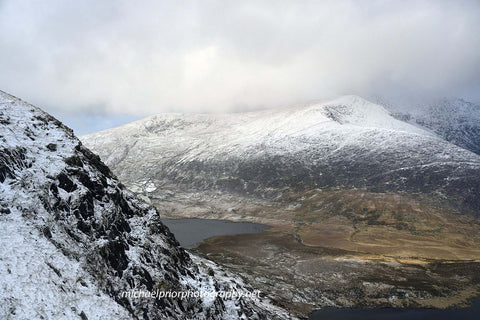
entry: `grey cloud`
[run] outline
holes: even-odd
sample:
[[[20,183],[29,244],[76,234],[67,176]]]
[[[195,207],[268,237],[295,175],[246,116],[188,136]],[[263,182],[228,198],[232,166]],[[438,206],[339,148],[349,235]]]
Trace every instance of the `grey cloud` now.
[[[40,1],[7,0],[0,3],[0,88],[53,110],[110,114],[128,114],[139,116],[168,111],[203,112],[218,112],[280,106],[316,99],[325,99],[344,94],[358,94],[364,96],[375,94],[395,95],[460,96],[470,100],[480,101],[480,2],[476,1],[203,1]],[[101,106],[92,111],[91,106]]]

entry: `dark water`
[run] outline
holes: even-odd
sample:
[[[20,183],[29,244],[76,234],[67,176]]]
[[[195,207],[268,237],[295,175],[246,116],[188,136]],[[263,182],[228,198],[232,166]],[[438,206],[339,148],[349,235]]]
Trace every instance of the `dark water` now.
[[[180,245],[186,248],[192,248],[197,246],[201,242],[208,238],[215,236],[240,234],[253,233],[259,233],[271,227],[266,225],[247,222],[235,222],[223,220],[205,219],[190,218],[188,219],[162,219],[162,221],[170,230],[174,234]]]
[[[443,310],[433,309],[406,309],[396,308],[374,309],[359,309],[337,308],[327,308],[315,311],[310,315],[309,319],[314,320],[327,320],[331,319],[352,320],[381,320],[385,319],[390,320],[473,320],[471,319],[480,320],[480,299],[477,299],[472,302],[472,306],[468,308]]]

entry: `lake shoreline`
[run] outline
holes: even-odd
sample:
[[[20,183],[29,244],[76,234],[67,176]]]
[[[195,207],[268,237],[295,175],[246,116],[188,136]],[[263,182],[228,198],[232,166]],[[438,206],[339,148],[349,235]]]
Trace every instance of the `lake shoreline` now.
[[[446,320],[454,318],[457,320],[467,320],[480,319],[480,298],[476,298],[471,301],[470,306],[463,308],[450,308],[446,309],[426,308],[367,308],[363,309],[359,308],[342,308],[328,307],[313,311],[309,316],[308,320],[326,320],[330,319],[355,320],[363,320],[368,319],[374,320],[378,319],[401,320],[405,319],[410,320],[420,319],[423,320]]]
[[[189,249],[195,248],[202,243],[212,237],[245,234],[259,233],[264,232],[273,227],[263,224],[248,222],[236,222],[227,220],[219,219],[184,218],[176,219],[161,219],[162,223],[164,223],[176,237],[182,247]]]

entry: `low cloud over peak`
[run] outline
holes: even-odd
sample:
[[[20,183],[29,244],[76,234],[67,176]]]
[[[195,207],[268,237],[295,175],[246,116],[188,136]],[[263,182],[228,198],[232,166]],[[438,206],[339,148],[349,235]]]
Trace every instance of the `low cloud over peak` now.
[[[126,114],[141,116],[163,112],[221,112],[247,110],[293,104],[319,98],[326,99],[345,94],[368,96],[373,94],[388,95],[456,96],[476,101],[480,99],[480,2],[476,1],[251,1],[147,1],[140,4],[129,1],[57,1],[39,2],[6,0],[0,3],[0,88],[49,109],[97,114]]]

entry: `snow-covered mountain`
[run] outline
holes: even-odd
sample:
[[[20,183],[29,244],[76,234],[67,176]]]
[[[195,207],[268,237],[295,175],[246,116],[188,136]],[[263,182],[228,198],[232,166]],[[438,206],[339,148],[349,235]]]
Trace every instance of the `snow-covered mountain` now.
[[[271,304],[269,300],[252,297],[238,300],[216,297],[165,298],[161,299],[124,297],[121,292],[131,290],[220,291],[239,290],[244,292],[254,290],[239,278],[209,261],[190,254],[180,248],[174,237],[160,221],[156,210],[139,199],[126,189],[96,155],[83,146],[70,130],[45,112],[19,99],[0,91],[0,228],[0,319],[214,319],[289,318],[288,314]]]
[[[95,151],[132,190],[145,193],[154,198],[161,195],[156,192],[160,186],[168,184],[184,190],[218,190],[267,197],[276,197],[288,190],[301,190],[317,188],[363,188],[376,192],[390,191],[428,194],[450,202],[463,210],[477,215],[480,210],[480,159],[478,155],[446,141],[434,133],[395,118],[385,108],[356,96],[346,96],[335,100],[275,110],[221,115],[191,114],[161,114],[111,129],[80,137],[86,146]]]
[[[384,98],[378,98],[378,103],[384,106],[390,111],[395,118],[406,122],[411,123],[430,131],[450,142],[480,155],[480,105],[469,102],[462,99],[442,99],[437,101],[420,103],[396,103]]]

